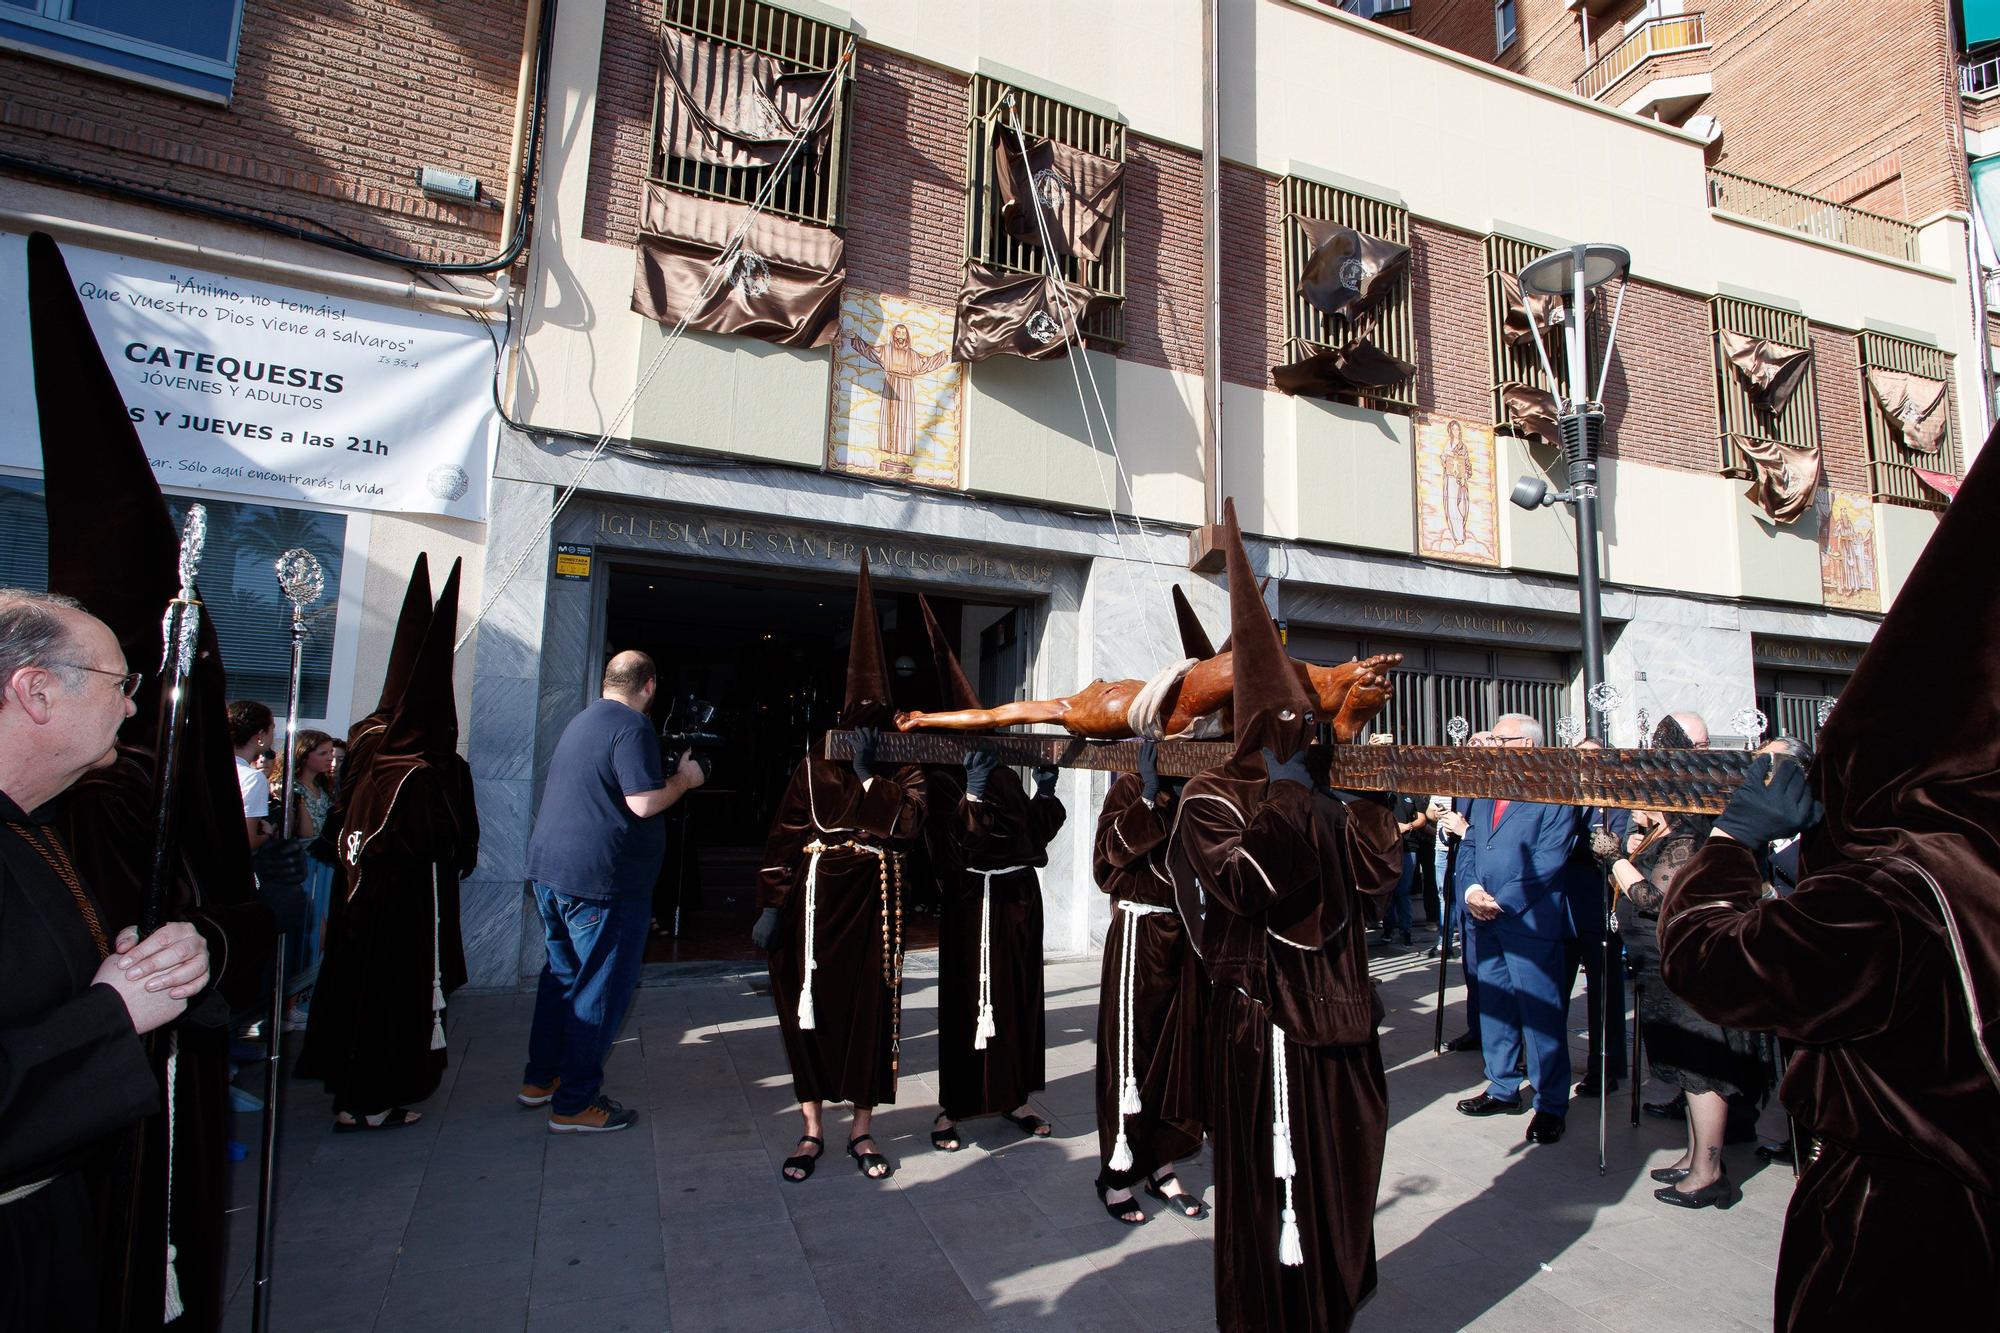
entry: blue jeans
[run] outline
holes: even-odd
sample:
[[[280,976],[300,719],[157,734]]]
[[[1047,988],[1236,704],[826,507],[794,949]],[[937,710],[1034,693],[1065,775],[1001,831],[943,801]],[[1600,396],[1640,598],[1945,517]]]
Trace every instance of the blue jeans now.
[[[560,1076],[561,1082],[552,1102],[553,1114],[576,1115],[598,1097],[603,1079],[603,1065],[632,1000],[643,961],[651,907],[647,900],[603,902],[566,896],[536,882],[534,891],[546,938],[547,960],[539,981],[523,1082],[545,1087]]]
[[[1416,854],[1406,849],[1402,852],[1401,874],[1389,902],[1385,905],[1382,926],[1385,935],[1390,930],[1406,933],[1411,929],[1412,917],[1410,896],[1417,874]]]

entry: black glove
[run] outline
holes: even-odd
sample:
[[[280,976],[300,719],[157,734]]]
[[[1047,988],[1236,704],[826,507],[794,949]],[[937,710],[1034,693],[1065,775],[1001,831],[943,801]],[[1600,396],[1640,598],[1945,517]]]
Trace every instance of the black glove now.
[[[988,751],[973,750],[967,753],[964,760],[967,796],[977,799],[983,798],[987,784],[999,765],[998,756]]]
[[[773,947],[778,934],[780,909],[776,907],[766,907],[762,911],[757,921],[753,927],[752,936],[753,943],[757,948],[768,951]]]
[[[851,762],[856,775],[865,781],[875,776],[873,770],[879,738],[879,730],[873,727],[854,728],[854,751]]]
[[[1161,787],[1157,763],[1157,743],[1147,739],[1141,743],[1138,760],[1138,772],[1143,785],[1143,800],[1151,804],[1158,797]]]
[[[1760,755],[1753,762],[1744,783],[1732,794],[1714,827],[1756,851],[1762,851],[1770,842],[1808,830],[1822,819],[1825,809],[1814,797],[1804,768],[1792,759],[1774,761],[1774,756]]]
[[[1052,795],[1059,775],[1059,768],[1053,765],[1038,765],[1032,770],[1036,786],[1035,796],[1038,798]]]
[[[1271,783],[1288,782],[1311,788],[1312,780],[1306,764],[1306,756],[1303,750],[1280,762],[1272,751],[1267,748],[1261,751],[1268,779]]]

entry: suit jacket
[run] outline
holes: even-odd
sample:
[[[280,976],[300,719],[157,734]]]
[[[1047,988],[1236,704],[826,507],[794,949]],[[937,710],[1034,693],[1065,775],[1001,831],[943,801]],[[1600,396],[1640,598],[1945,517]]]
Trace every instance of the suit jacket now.
[[[1496,828],[1493,817],[1495,802],[1484,798],[1472,801],[1467,817],[1469,827],[1459,852],[1458,880],[1462,894],[1477,884],[1498,900],[1503,914],[1490,924],[1504,931],[1551,940],[1574,936],[1570,859],[1582,828],[1581,811],[1575,807],[1510,801]]]
[[[1601,824],[1622,849],[1630,827],[1631,812],[1625,809],[1584,807],[1580,809],[1577,839],[1566,881],[1573,936],[1593,943],[1603,937],[1606,915],[1607,875],[1591,849],[1592,828]]]

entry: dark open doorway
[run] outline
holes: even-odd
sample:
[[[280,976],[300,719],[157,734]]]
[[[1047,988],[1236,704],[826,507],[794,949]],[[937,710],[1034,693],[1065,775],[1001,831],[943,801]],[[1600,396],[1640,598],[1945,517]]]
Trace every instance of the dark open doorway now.
[[[673,703],[693,695],[718,707],[711,729],[723,737],[709,782],[668,814],[668,855],[655,895],[655,929],[648,955],[652,961],[754,960],[760,957],[748,938],[757,913],[756,880],[768,826],[792,771],[810,741],[836,724],[841,704],[853,611],[852,580],[823,582],[612,563],[601,660],[628,647],[649,652],[661,670],[655,724]],[[941,625],[957,644],[966,673],[989,704],[1024,697],[1035,620],[1032,607],[972,601],[926,592]],[[877,604],[899,708],[936,708],[940,702],[914,592],[884,586],[878,577]],[[931,947],[935,940],[935,918],[921,863],[910,866],[909,948]]]

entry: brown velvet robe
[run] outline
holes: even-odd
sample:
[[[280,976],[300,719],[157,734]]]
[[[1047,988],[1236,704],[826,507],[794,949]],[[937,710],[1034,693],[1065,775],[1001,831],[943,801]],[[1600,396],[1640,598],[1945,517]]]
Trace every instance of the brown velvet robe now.
[[[1776,1031],[1800,1046],[1780,1092],[1799,1129],[1824,1141],[1793,1193],[1778,1261],[1773,1324],[1780,1330],[1876,1329],[1895,1326],[1991,1326],[2000,1304],[2000,1094],[1981,1065],[1951,941],[1930,888],[1909,862],[1887,858],[1839,863],[1807,875],[1789,898],[1761,900],[1762,882],[1749,849],[1720,839],[1712,841],[1679,873],[1660,916],[1661,976],[1695,1009],[1720,1024]]]
[[[1013,1111],[1046,1084],[1043,964],[1043,908],[1037,867],[1047,866],[1047,846],[1065,822],[1066,812],[1055,796],[1029,796],[1014,769],[994,771],[982,799],[967,797],[960,772],[937,769],[930,776],[933,816],[926,824],[926,839],[939,886],[939,1103],[952,1121]],[[998,1029],[983,1051],[973,1049],[979,1006],[979,969],[983,878],[974,869],[1023,867],[991,878],[991,995]]]
[[[1202,887],[1202,956],[1212,982],[1209,1104],[1216,1170],[1215,1280],[1218,1327],[1228,1333],[1270,1330],[1344,1330],[1377,1283],[1373,1223],[1388,1126],[1386,1084],[1376,1029],[1384,1011],[1368,977],[1362,900],[1390,892],[1400,874],[1400,841],[1389,809],[1368,801],[1351,805],[1294,783],[1267,783],[1256,760],[1237,760],[1192,779],[1182,794],[1172,853],[1179,881],[1183,865]],[[1293,1201],[1305,1263],[1291,1268],[1278,1262],[1283,1185],[1273,1176],[1273,1025],[1285,1033],[1295,1177]]]
[[[885,982],[883,857],[835,844],[853,841],[888,851],[888,929],[893,935],[902,914],[901,853],[919,837],[927,795],[923,769],[906,765],[863,784],[847,764],[808,757],[797,766],[772,823],[759,880],[760,906],[781,908],[786,921],[767,964],[798,1101],[845,1101],[861,1107],[895,1103],[901,990]],[[802,1031],[796,1015],[804,982],[806,881],[813,857],[805,848],[815,840],[833,849],[820,854],[817,864],[814,991],[816,1027]]]
[[[1097,883],[1112,899],[1111,924],[1105,941],[1099,1010],[1096,1098],[1100,1153],[1099,1186],[1123,1188],[1197,1152],[1205,1123],[1203,1065],[1207,1000],[1205,978],[1173,903],[1172,885],[1165,872],[1165,852],[1173,806],[1162,809],[1142,799],[1143,787],[1137,774],[1123,774],[1113,783],[1102,808],[1095,836],[1093,867]],[[1121,964],[1127,935],[1134,935],[1133,1064],[1144,1110],[1135,1115],[1121,1116]],[[1134,1160],[1129,1171],[1112,1171],[1109,1165],[1121,1122]],[[1116,906],[1123,901],[1170,909],[1136,916]]]

